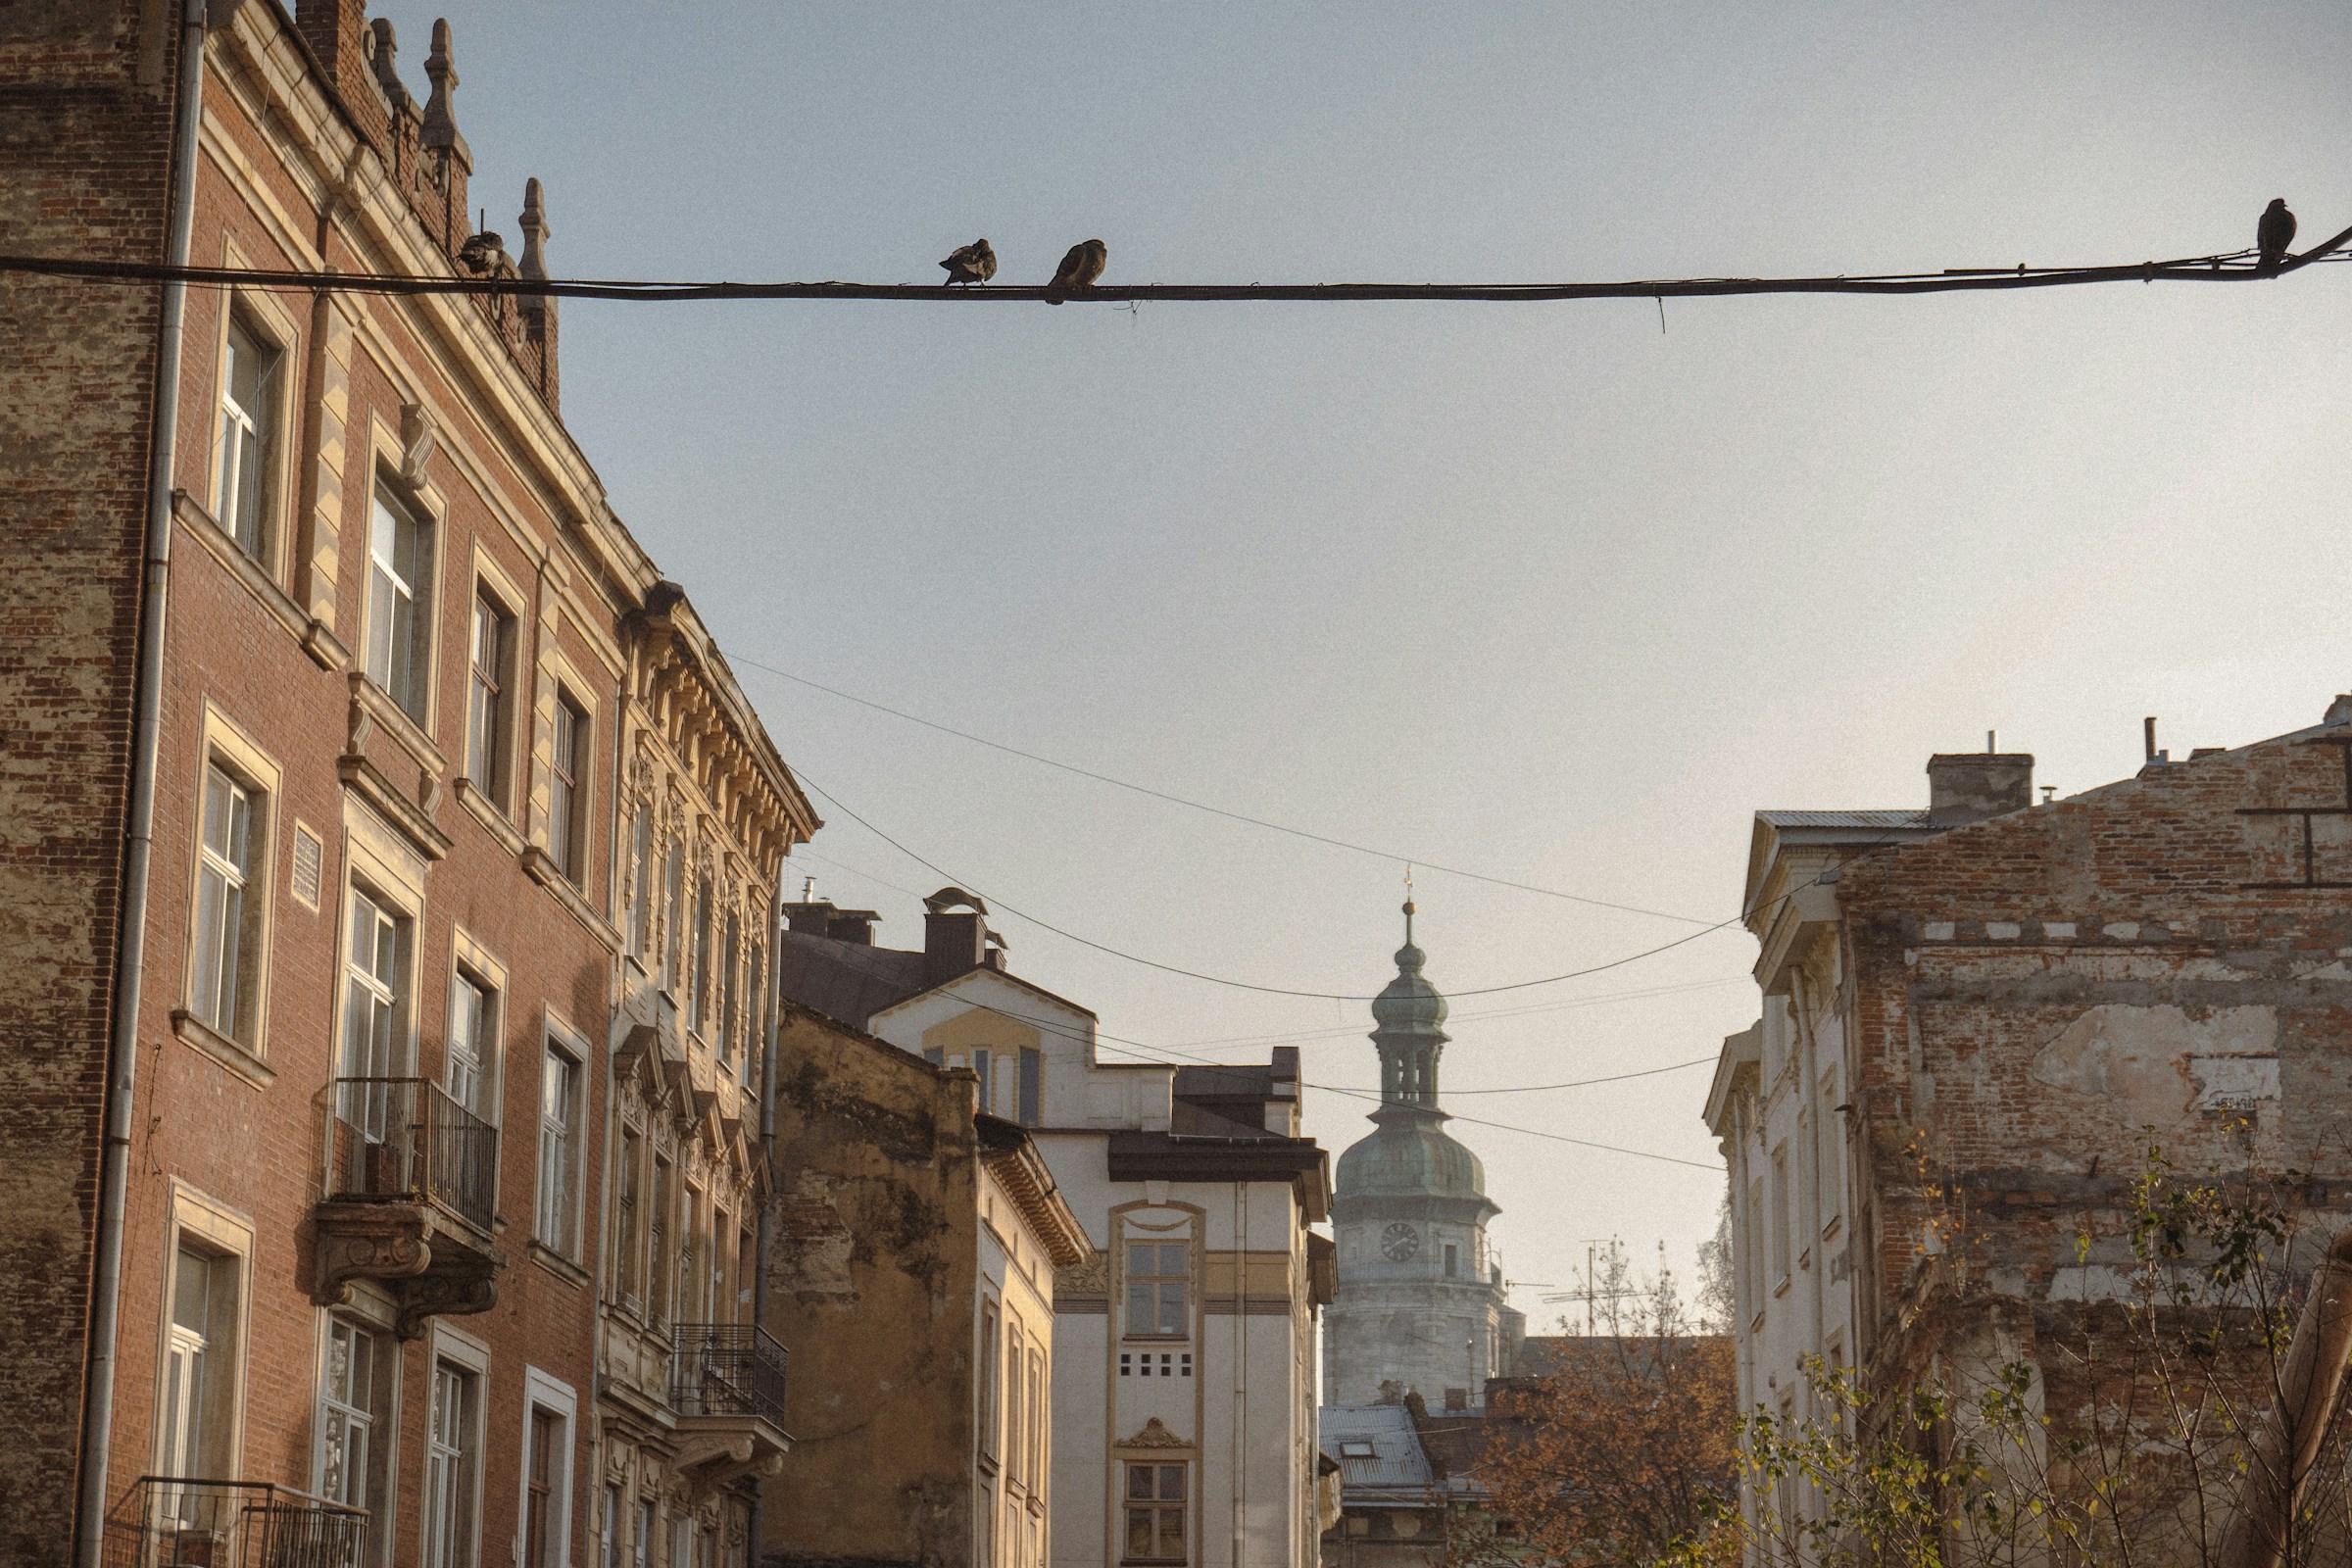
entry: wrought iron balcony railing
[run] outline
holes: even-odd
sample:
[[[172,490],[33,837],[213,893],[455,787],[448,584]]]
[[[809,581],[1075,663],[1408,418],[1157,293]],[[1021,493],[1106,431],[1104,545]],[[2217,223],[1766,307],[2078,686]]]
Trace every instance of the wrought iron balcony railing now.
[[[783,1428],[787,1349],[756,1325],[680,1323],[672,1329],[674,1355],[670,1396],[677,1413],[688,1416],[752,1415]]]
[[[103,1554],[104,1568],[365,1568],[368,1512],[270,1484],[227,1480],[147,1476],[136,1481],[107,1517]]]
[[[329,1181],[330,1199],[433,1200],[484,1234],[490,1233],[497,1197],[498,1129],[466,1109],[436,1084],[422,1078],[340,1078],[335,1081]]]

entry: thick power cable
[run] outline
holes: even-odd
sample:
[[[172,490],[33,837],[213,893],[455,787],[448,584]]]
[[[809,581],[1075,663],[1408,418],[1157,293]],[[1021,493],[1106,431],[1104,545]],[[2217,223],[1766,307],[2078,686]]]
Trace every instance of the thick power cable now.
[[[1712,923],[1705,919],[1617,903],[1446,864],[1424,857],[1384,850],[1240,812],[1101,772],[991,739],[895,708],[734,653],[730,664],[752,667],[848,702],[977,745],[1097,782],[1245,824],[1409,866],[1592,906],[1702,926]]]
[[[69,257],[0,256],[0,270],[117,282],[173,281],[204,285],[270,287],[388,295],[462,294],[668,302],[738,300],[862,300],[945,304],[1060,302],[1434,301],[1523,303],[1599,299],[1652,299],[1785,294],[1912,294],[2012,290],[2110,282],[2239,282],[2282,275],[2326,257],[2352,238],[2351,227],[2304,253],[2264,269],[2243,251],[2128,264],[2046,268],[1957,268],[1929,272],[1796,277],[1684,277],[1619,281],[1500,284],[1403,283],[1219,284],[1097,284],[1075,289],[994,284],[969,288],[915,283],[675,281],[410,275],[110,262]]]

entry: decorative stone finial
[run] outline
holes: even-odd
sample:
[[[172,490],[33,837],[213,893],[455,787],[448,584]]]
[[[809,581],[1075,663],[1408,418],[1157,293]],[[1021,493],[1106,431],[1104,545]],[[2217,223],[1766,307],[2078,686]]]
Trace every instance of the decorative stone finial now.
[[[447,19],[439,19],[433,24],[431,49],[425,69],[431,87],[423,115],[420,136],[423,146],[446,150],[459,159],[470,170],[470,152],[456,125],[451,92],[460,80],[454,67],[451,44],[452,34]]]
[[[389,19],[378,17],[371,20],[369,24],[372,43],[369,62],[372,74],[391,107],[397,112],[413,104],[413,100],[398,77],[396,64],[397,42],[394,24]]]
[[[527,178],[523,208],[517,222],[524,241],[518,267],[520,274],[527,278],[544,278],[548,276],[544,255],[544,243],[551,233],[546,221],[542,184],[537,177]]]

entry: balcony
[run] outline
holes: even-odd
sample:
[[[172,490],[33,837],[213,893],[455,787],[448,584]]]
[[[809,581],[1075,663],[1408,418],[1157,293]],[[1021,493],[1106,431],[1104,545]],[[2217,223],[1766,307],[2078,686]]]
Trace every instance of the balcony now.
[[[335,1079],[327,1107],[325,1198],[318,1206],[315,1299],[326,1305],[348,1301],[352,1279],[382,1281],[402,1302],[397,1331],[404,1339],[420,1335],[429,1316],[479,1313],[495,1305],[497,1278],[507,1259],[493,1245],[498,1164],[498,1129],[475,1116],[427,1079],[371,1077]]]
[[[694,1476],[701,1487],[713,1488],[747,1476],[778,1475],[791,1440],[783,1428],[787,1351],[777,1341],[754,1325],[683,1323],[674,1326],[670,1403],[678,1418],[679,1469]]]
[[[102,1560],[105,1568],[364,1568],[368,1513],[272,1484],[150,1476],[137,1480],[106,1518]]]

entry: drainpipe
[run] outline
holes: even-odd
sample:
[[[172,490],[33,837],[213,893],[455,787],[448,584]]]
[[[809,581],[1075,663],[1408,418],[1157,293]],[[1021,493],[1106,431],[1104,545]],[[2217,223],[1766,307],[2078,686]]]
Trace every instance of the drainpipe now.
[[[160,313],[130,771],[99,1186],[95,1230],[90,1324],[86,1356],[74,1557],[75,1568],[100,1568],[111,1446],[128,1157],[136,1072],[160,725],[185,282],[165,283]],[[206,29],[205,0],[183,0],[170,187],[168,263],[185,269],[191,254],[194,181]]]

